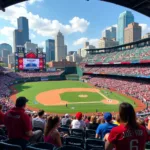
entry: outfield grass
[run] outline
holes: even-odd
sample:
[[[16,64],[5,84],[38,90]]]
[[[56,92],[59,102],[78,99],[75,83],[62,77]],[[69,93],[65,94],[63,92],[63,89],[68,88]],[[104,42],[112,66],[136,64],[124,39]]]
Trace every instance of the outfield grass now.
[[[95,112],[97,108],[99,112],[100,111],[104,112],[108,111],[112,112],[114,111],[118,111],[118,105],[111,105],[100,103],[95,103],[73,104],[69,104],[67,109],[65,106],[45,106],[41,104],[36,101],[36,95],[37,95],[42,92],[47,91],[54,89],[69,88],[91,88],[91,86],[85,83],[84,83],[77,81],[48,81],[46,82],[30,82],[22,84],[15,85],[15,87],[18,91],[17,97],[22,96],[26,96],[29,100],[28,105],[34,108],[44,109],[44,110],[48,112],[59,113],[74,113],[78,111],[81,111],[85,113],[88,112]],[[103,94],[111,99],[115,99],[119,101],[120,102],[126,101],[132,104],[133,106],[133,102],[131,99],[127,98],[126,97],[114,92],[108,95],[106,93],[107,90],[101,90],[101,91]],[[67,98],[69,103],[73,102],[77,102],[81,101],[79,97],[77,95],[81,94],[81,92],[74,92],[70,93],[69,91],[69,95],[64,93],[60,96],[66,100],[66,96]],[[82,94],[88,94],[88,98],[87,96],[86,100],[83,100],[85,98],[82,98],[82,101],[96,101],[104,99],[102,96],[97,93],[86,92],[82,92]],[[52,99],[52,98],[50,95],[50,99]]]

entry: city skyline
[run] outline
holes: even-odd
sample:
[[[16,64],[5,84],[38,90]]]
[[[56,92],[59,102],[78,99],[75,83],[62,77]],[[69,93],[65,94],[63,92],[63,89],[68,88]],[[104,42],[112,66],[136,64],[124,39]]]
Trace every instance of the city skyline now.
[[[68,0],[65,0],[62,2],[58,0],[52,0],[51,2],[43,0],[39,1],[35,0],[32,4],[27,2],[12,6],[6,9],[6,13],[0,12],[0,19],[1,23],[0,28],[0,43],[4,42],[12,45],[12,30],[16,29],[17,23],[16,19],[21,16],[27,17],[29,20],[30,39],[35,43],[39,44],[40,46],[44,46],[46,39],[54,39],[56,33],[60,30],[64,34],[67,46],[69,51],[78,49],[82,47],[84,42],[88,40],[92,45],[97,45],[97,41],[101,38],[101,34],[103,30],[108,28],[110,26],[116,26],[119,14],[126,10],[130,10],[123,7],[112,4],[96,1],[91,1],[87,2],[78,0],[70,3]],[[150,27],[149,18],[138,13],[134,11],[132,11],[135,17],[136,22],[138,22],[141,26],[141,23],[143,28],[142,30],[144,34],[150,31]],[[95,15],[99,13],[99,10],[101,10],[101,15]],[[57,6],[57,4],[58,3],[61,5]],[[69,9],[64,9],[67,7]],[[91,11],[87,10],[91,9]]]

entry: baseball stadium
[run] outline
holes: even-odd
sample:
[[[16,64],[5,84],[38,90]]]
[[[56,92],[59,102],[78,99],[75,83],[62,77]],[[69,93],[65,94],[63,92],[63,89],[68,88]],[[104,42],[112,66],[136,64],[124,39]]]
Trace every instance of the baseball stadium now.
[[[121,147],[129,147],[128,144],[122,144],[122,139],[134,136],[133,139],[126,140],[126,143],[130,143],[130,150],[141,150],[146,145],[147,150],[150,149],[150,131],[150,118],[150,110],[149,106],[150,102],[150,37],[111,47],[103,48],[85,48],[86,54],[78,63],[75,61],[69,61],[63,57],[62,60],[46,62],[47,54],[37,48],[36,51],[27,51],[25,46],[17,45],[14,55],[14,65],[11,64],[7,67],[2,66],[0,61],[0,149],[5,150],[54,150],[53,147],[57,150],[112,150],[113,148],[117,150],[126,150]],[[139,0],[119,0],[101,0],[104,1],[114,3],[134,10],[150,17],[150,2],[147,0],[143,1]],[[25,0],[11,2],[2,0],[0,3],[0,8],[5,14],[7,11],[7,7]],[[107,130],[107,125],[104,130],[106,130],[104,134],[102,125],[111,124],[111,129]],[[92,121],[97,125],[92,128],[88,128]],[[131,134],[129,130],[133,131]],[[59,30],[58,34],[61,34]],[[20,135],[18,132],[22,132]]]

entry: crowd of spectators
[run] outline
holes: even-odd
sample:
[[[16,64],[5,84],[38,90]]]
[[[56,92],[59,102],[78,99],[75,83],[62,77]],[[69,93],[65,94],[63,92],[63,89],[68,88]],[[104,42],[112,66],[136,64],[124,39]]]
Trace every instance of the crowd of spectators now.
[[[14,82],[16,79],[23,78],[40,77],[56,76],[61,75],[64,71],[48,72],[21,72],[15,73],[17,72],[12,72],[0,66],[0,104],[3,105],[3,111],[5,112],[14,106],[14,105],[9,99],[9,97],[11,93],[10,87],[10,83]]]
[[[84,63],[94,63],[98,62],[105,63],[114,62],[131,61],[148,60],[150,59],[150,48],[149,46],[147,47],[142,47],[129,49],[120,51],[116,51],[104,53],[94,54],[88,54],[83,60]]]
[[[116,66],[118,67],[114,66],[103,66],[99,67],[85,67],[84,70],[85,73],[90,72],[100,74],[110,74],[111,76],[111,74],[126,76],[124,75],[129,76],[127,75],[132,76],[150,76],[150,66],[134,66],[136,67],[130,66]]]
[[[90,79],[89,78],[88,82],[96,86],[109,89],[112,89],[124,94],[129,95],[138,99],[145,102],[147,101],[148,103],[150,100],[150,84],[142,81],[143,80],[138,81],[132,80],[121,79],[117,79],[105,77],[94,77]]]
[[[126,150],[130,148],[132,140],[137,140],[138,142],[136,146],[140,149],[143,150],[147,141],[149,141],[149,136],[150,124],[149,117],[143,118],[137,116],[135,112],[133,107],[128,103],[121,103],[119,107],[119,114],[114,114],[109,112],[105,113],[96,113],[91,116],[87,116],[78,111],[75,116],[73,115],[65,114],[64,116],[60,116],[48,114],[46,114],[44,110],[40,110],[36,112],[26,110],[25,106],[28,101],[24,96],[17,98],[15,106],[4,114],[1,111],[1,104],[0,107],[0,126],[3,127],[5,126],[7,130],[9,141],[14,144],[19,145],[25,150],[25,149],[29,142],[31,144],[39,142],[44,142],[52,144],[56,147],[60,147],[63,146],[63,142],[66,138],[70,137],[74,137],[72,133],[68,133],[60,129],[65,126],[65,130],[77,129],[82,131],[90,130],[94,133],[93,138],[99,139],[105,143],[105,150],[112,150],[114,147],[117,150],[122,150],[122,144]]]
[[[56,76],[60,75],[65,71],[57,71],[53,72],[7,72],[7,74],[11,77],[16,79],[21,78],[26,78],[37,77],[41,77]]]

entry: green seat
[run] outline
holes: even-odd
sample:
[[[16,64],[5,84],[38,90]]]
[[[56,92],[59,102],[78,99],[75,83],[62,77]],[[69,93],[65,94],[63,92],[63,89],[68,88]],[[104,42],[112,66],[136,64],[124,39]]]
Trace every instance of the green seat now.
[[[55,149],[58,150],[85,150],[81,148],[80,147],[72,146],[71,146],[65,146]]]
[[[95,148],[99,148],[99,150],[104,150],[104,143],[105,145],[104,141],[103,141],[99,139],[86,139],[85,144],[85,150],[90,150]]]
[[[145,150],[150,150],[150,142],[148,142],[147,144],[146,142]]]

